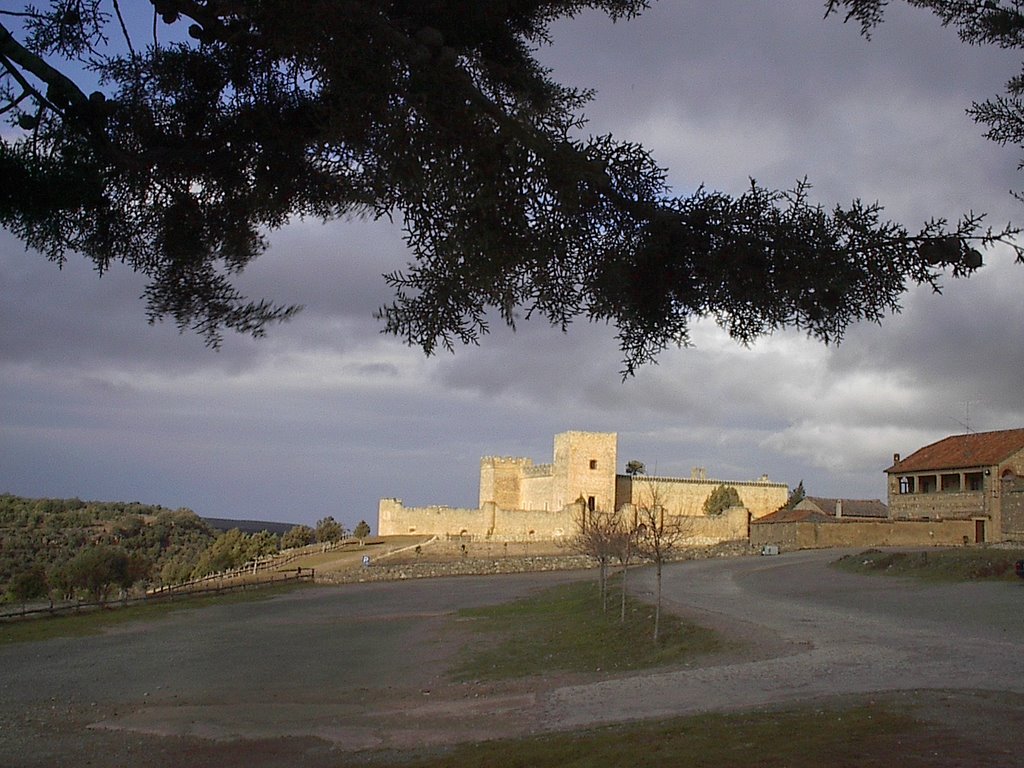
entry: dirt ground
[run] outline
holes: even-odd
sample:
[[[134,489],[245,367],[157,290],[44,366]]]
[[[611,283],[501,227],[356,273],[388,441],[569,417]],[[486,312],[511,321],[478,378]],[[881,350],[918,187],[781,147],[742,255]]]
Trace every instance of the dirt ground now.
[[[0,647],[0,766],[183,766],[339,766],[461,742],[708,711],[768,710],[805,703],[886,702],[932,722],[927,733],[905,749],[935,751],[935,766],[1004,766],[1018,764],[1024,741],[1024,590],[1013,584],[931,586],[839,573],[824,566],[834,553],[797,553],[777,558],[745,558],[677,564],[666,570],[665,590],[669,608],[721,631],[732,641],[728,650],[681,667],[630,676],[553,675],[501,684],[451,683],[446,670],[468,633],[454,613],[458,608],[504,601],[551,584],[591,574],[555,573],[440,579],[305,589],[267,601],[183,611],[151,624],[131,624],[99,636]],[[654,586],[650,572],[632,579],[641,596]]]

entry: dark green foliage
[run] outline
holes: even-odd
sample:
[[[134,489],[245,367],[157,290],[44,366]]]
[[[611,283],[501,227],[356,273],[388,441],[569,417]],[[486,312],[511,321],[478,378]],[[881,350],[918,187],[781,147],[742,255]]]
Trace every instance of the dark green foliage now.
[[[306,525],[296,525],[283,534],[281,541],[281,548],[286,549],[304,546],[314,543],[316,540],[316,534],[313,528]]]
[[[72,588],[84,590],[94,601],[105,601],[112,587],[118,587],[125,590],[147,577],[150,566],[148,562],[138,555],[130,555],[124,548],[102,545],[85,548],[63,567],[67,582]]]
[[[48,595],[50,587],[46,572],[43,566],[37,564],[17,573],[8,584],[8,593],[12,601],[24,603],[30,600],[42,598]]]
[[[735,487],[723,485],[720,485],[714,489],[710,495],[705,501],[703,506],[703,510],[706,515],[718,515],[732,507],[743,506],[738,493]]]
[[[0,592],[6,592],[11,580],[26,567],[39,566],[46,571],[56,595],[68,595],[74,590],[61,569],[80,553],[91,546],[119,547],[131,556],[151,564],[150,580],[156,583],[174,583],[188,578],[194,569],[198,556],[215,538],[214,533],[195,513],[187,509],[171,510],[157,506],[117,502],[85,502],[79,499],[30,499],[0,494]]]
[[[353,536],[358,539],[362,540],[369,536],[371,531],[369,524],[364,520],[360,520],[360,521],[353,530]]]
[[[953,226],[937,219],[914,231],[883,218],[881,206],[856,201],[830,210],[808,200],[808,183],[786,193],[756,185],[738,197],[705,190],[674,197],[664,171],[642,146],[605,136],[584,137],[582,111],[590,94],[555,82],[534,57],[553,22],[591,8],[624,19],[642,12],[645,0],[569,0],[504,3],[455,0],[305,4],[282,0],[247,3],[154,2],[153,28],[122,31],[119,14],[102,13],[96,0],[82,3],[70,18],[64,0],[9,11],[10,32],[0,24],[0,107],[12,125],[0,140],[0,223],[56,263],[74,251],[92,260],[101,272],[120,261],[149,278],[145,294],[150,319],[168,317],[218,343],[223,328],[260,335],[268,323],[289,318],[297,309],[242,297],[230,280],[265,248],[265,234],[300,216],[328,219],[354,215],[401,218],[412,259],[407,269],[387,276],[395,300],[378,312],[387,331],[428,352],[479,339],[494,314],[510,325],[523,314],[541,317],[564,329],[577,317],[616,325],[627,374],[671,345],[686,343],[693,318],[713,317],[737,340],[748,341],[782,327],[797,327],[824,341],[838,340],[852,321],[879,320],[895,310],[910,283],[937,285],[942,269],[966,276],[980,265],[975,244],[1008,241],[1015,230],[986,232],[972,213]],[[68,76],[82,61],[105,90],[88,94]],[[845,1],[862,7],[868,24],[884,3]]]
[[[345,535],[345,530],[332,516],[328,516],[319,520],[316,525],[315,532],[315,538],[317,542],[332,542],[341,540]]]
[[[1023,549],[957,548],[909,552],[870,549],[859,553],[844,556],[832,564],[839,569],[853,572],[915,577],[935,581],[1018,580],[1015,571],[1015,561],[1024,558]]]
[[[277,537],[265,531],[253,534],[247,534],[237,529],[232,529],[217,537],[201,555],[191,575],[197,577],[232,569],[236,569],[257,558],[275,553],[278,549]]]
[[[179,583],[194,577],[239,567],[256,558],[278,552],[278,537],[266,531],[247,535],[237,529],[218,535],[195,513],[187,509],[170,510],[161,507],[131,503],[49,499],[27,499],[3,494],[0,498],[0,594],[8,591],[11,580],[27,565],[43,567],[56,597],[72,597],[80,588],[96,596],[96,581],[92,577],[87,584],[83,572],[104,572],[91,558],[96,557],[116,572],[107,586],[122,586],[123,579],[115,575],[126,567],[133,578],[129,586],[141,581],[153,584]],[[112,562],[111,550],[126,554],[128,563]],[[103,555],[91,554],[96,549]]]
[[[791,492],[783,509],[794,509],[806,496],[802,480],[802,478],[796,487]]]

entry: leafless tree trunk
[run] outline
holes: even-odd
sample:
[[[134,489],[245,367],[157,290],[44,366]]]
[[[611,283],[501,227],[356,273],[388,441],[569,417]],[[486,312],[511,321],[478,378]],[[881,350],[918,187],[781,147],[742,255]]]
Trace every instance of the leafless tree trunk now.
[[[661,608],[662,604],[662,579],[663,565],[688,536],[690,532],[692,518],[681,514],[680,510],[666,510],[667,496],[658,484],[657,478],[645,478],[644,486],[636,499],[637,531],[635,543],[637,552],[654,563],[656,576],[655,615],[653,639],[656,643],[659,637]]]
[[[615,513],[599,509],[589,510],[585,503],[577,502],[576,517],[576,533],[566,541],[567,546],[574,551],[590,556],[597,560],[599,565],[599,584],[602,609],[608,611],[608,575],[611,558],[618,554],[620,533],[619,516]]]
[[[620,610],[620,623],[625,623],[626,611],[627,581],[628,572],[634,549],[634,542],[636,530],[632,522],[627,520],[625,515],[620,514],[621,529],[620,534],[620,545],[618,557],[622,570]]]

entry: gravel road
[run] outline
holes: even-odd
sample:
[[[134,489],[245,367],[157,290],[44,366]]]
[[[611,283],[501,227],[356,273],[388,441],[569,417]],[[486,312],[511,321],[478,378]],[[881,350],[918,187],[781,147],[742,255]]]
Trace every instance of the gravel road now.
[[[736,558],[683,563],[665,568],[665,607],[719,630],[732,640],[732,649],[680,669],[607,679],[572,676],[499,684],[450,683],[446,671],[464,634],[453,614],[456,608],[504,601],[550,584],[592,574],[548,573],[366,584],[303,590],[266,601],[187,610],[149,624],[134,624],[94,637],[0,646],[0,765],[180,766],[332,766],[364,749],[402,749],[677,714],[744,709],[845,695],[934,689],[948,692],[947,702],[1006,710],[1002,722],[987,721],[987,734],[1013,748],[1024,726],[1024,583],[933,585],[840,573],[825,566],[838,555],[835,551],[794,553],[772,558]],[[653,572],[643,569],[630,578],[639,593],[653,591]]]
[[[813,551],[773,557],[690,562],[664,571],[666,606],[743,642],[748,650],[726,663],[714,658],[708,666],[560,688],[550,693],[546,703],[549,720],[559,727],[708,711],[732,710],[833,695],[921,689],[958,689],[1024,694],[1024,582],[933,585],[910,580],[847,574],[825,567],[838,556],[835,551]],[[652,593],[653,573],[645,572],[640,590]],[[598,702],[615,700],[613,712]]]

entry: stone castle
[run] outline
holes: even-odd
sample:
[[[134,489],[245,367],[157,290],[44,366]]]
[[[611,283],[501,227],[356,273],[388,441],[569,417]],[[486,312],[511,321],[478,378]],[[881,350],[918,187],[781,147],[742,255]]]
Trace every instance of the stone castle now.
[[[378,531],[380,535],[422,534],[499,541],[554,540],[574,534],[581,506],[591,510],[619,510],[626,504],[642,505],[653,487],[657,489],[657,503],[670,514],[689,517],[692,542],[703,544],[747,538],[751,521],[774,512],[788,501],[788,485],[769,481],[766,475],[754,481],[725,481],[708,479],[703,469],[695,469],[690,478],[634,476],[617,472],[617,433],[571,431],[555,435],[553,462],[537,465],[530,458],[489,456],[481,458],[479,505],[475,510],[443,506],[405,507],[399,499],[382,499],[379,504]],[[742,505],[712,517],[703,514],[704,502],[719,485],[731,486],[737,490]]]

